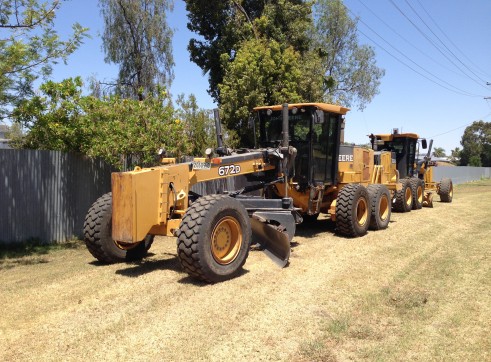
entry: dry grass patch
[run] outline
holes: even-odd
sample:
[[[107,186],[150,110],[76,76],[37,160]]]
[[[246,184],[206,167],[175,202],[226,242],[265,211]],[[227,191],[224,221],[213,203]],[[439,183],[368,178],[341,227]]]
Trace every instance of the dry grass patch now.
[[[367,233],[363,238],[349,239],[334,236],[332,224],[323,218],[313,226],[299,226],[289,267],[280,270],[260,251],[251,251],[242,276],[223,283],[211,285],[196,282],[180,270],[174,238],[157,238],[148,258],[139,263],[102,265],[94,260],[79,241],[72,247],[0,257],[0,300],[3,310],[0,320],[0,360],[11,361],[107,360],[222,361],[283,361],[406,360],[490,360],[491,310],[491,258],[489,244],[491,209],[491,180],[456,187],[453,204],[435,203],[435,208],[394,215],[388,230]]]

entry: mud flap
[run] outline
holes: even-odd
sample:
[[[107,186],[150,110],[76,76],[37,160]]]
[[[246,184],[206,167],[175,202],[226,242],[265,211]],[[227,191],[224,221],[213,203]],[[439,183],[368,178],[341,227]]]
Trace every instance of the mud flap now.
[[[260,245],[265,254],[279,266],[283,268],[288,264],[290,253],[290,243],[295,232],[295,219],[291,212],[274,211],[270,212],[264,211],[258,211],[253,213],[251,218],[252,240]]]

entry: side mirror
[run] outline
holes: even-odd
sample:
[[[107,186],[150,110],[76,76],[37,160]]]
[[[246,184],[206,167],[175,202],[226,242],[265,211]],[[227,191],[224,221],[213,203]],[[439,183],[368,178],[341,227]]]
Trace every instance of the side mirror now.
[[[427,143],[426,139],[422,139],[422,147],[423,149],[427,149]]]
[[[321,110],[316,110],[314,117],[314,124],[323,124],[324,122],[324,112]]]

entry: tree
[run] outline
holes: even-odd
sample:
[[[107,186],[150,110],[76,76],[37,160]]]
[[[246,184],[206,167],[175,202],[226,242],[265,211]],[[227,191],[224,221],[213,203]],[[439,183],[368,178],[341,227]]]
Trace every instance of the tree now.
[[[460,154],[461,158],[460,165],[466,166],[464,165],[491,167],[491,122],[476,121],[469,125],[465,130],[461,140],[461,144],[463,148]]]
[[[234,61],[228,63],[226,75],[219,87],[222,99],[222,110],[224,114],[224,122],[228,128],[237,130],[240,137],[240,144],[244,146],[252,144],[250,137],[251,132],[247,130],[250,111],[255,106],[267,104],[275,104],[287,102],[298,102],[302,100],[300,87],[302,75],[300,68],[300,55],[290,47],[283,50],[279,43],[273,40],[267,41],[254,39],[244,43],[238,52]]]
[[[384,70],[375,65],[375,53],[372,47],[365,45],[360,45],[357,36],[357,19],[350,18],[346,7],[341,0],[318,0],[314,7],[314,21],[315,25],[314,48],[318,49],[318,53],[321,59],[324,78],[323,90],[324,100],[329,103],[340,104],[349,107],[357,105],[358,109],[363,109],[379,91],[380,80],[385,74]]]
[[[444,157],[446,156],[445,149],[444,149],[440,147],[435,147],[433,151],[433,156],[436,157]]]
[[[188,47],[192,60],[202,68],[205,73],[209,73],[210,93],[221,106],[225,122],[229,128],[237,129],[243,145],[248,143],[247,119],[251,108],[259,105],[298,102],[316,102],[325,101],[349,106],[356,103],[361,110],[378,92],[378,87],[384,72],[375,65],[373,49],[367,46],[359,46],[356,34],[356,22],[348,17],[346,8],[340,0],[322,0],[315,7],[316,13],[312,17],[312,2],[296,0],[260,1],[256,0],[215,2],[211,5],[201,0],[186,0],[189,21],[188,28],[198,33],[203,39],[192,39]]]
[[[186,100],[184,94],[180,94],[178,97],[176,102],[179,108],[176,111],[176,115],[178,119],[184,122],[185,126],[185,133],[182,137],[186,138],[191,144],[191,154],[197,156],[204,156],[206,148],[213,147],[216,143],[214,124],[212,117],[212,111],[199,108],[195,97],[192,93]]]
[[[451,154],[450,159],[451,157],[451,162],[456,165],[460,164],[461,152],[462,152],[460,148],[458,147],[454,148],[456,149],[451,150]]]
[[[82,27],[77,23],[73,25],[73,35],[66,40],[61,40],[54,28],[54,21],[56,12],[60,7],[60,1],[15,0],[0,0],[0,120],[9,116],[10,110],[24,98],[33,95],[32,84],[40,75],[47,78],[51,73],[53,64],[60,60],[66,61],[68,56],[78,48],[86,35],[88,29]]]
[[[40,86],[40,94],[22,102],[13,112],[14,120],[24,126],[27,131],[23,138],[17,143],[17,147],[22,148],[56,150],[81,153],[93,157],[100,157],[121,169],[128,160],[126,166],[139,165],[149,166],[157,163],[157,152],[159,148],[165,148],[169,154],[177,157],[189,154],[191,148],[188,139],[183,136],[186,129],[184,123],[175,118],[174,111],[168,94],[163,90],[157,90],[155,98],[150,96],[141,101],[130,99],[124,99],[116,95],[101,99],[91,96],[82,95],[82,82],[79,77],[74,79],[67,79],[59,83],[49,81]]]
[[[308,29],[311,23],[311,11],[310,4],[302,0],[289,0],[267,1],[250,0],[236,1],[229,0],[219,1],[185,0],[188,13],[188,29],[198,34],[199,38],[190,40],[188,47],[191,60],[197,64],[209,77],[209,87],[208,91],[215,101],[222,104],[219,85],[223,82],[227,66],[225,60],[232,63],[245,42],[262,37],[266,39],[275,40],[284,47],[292,46],[296,51],[305,52],[309,46]]]
[[[124,97],[131,97],[141,100],[150,95],[155,95],[159,86],[169,86],[173,77],[173,68],[174,62],[172,52],[172,40],[173,30],[168,26],[166,12],[172,10],[173,5],[172,0],[100,0],[100,4],[105,26],[103,34],[103,48],[106,54],[105,61],[119,64],[119,73],[115,91]]]

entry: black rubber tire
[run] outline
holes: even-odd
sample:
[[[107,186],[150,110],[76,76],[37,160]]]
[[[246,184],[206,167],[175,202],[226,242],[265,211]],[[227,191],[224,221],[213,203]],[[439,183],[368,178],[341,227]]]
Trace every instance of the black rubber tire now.
[[[370,218],[371,214],[370,209],[370,200],[367,190],[363,185],[357,184],[348,184],[341,189],[338,195],[336,205],[336,227],[339,234],[349,237],[356,237],[364,235],[367,231],[370,224]]]
[[[84,241],[89,251],[95,258],[101,262],[110,264],[119,262],[140,260],[145,257],[152,244],[154,239],[154,235],[147,235],[145,239],[131,248],[121,248],[112,238],[112,193],[107,193],[95,201],[89,210],[85,218],[84,227]]]
[[[237,200],[227,195],[207,195],[194,202],[185,214],[177,232],[177,252],[182,268],[190,275],[200,280],[211,283],[224,281],[237,275],[245,263],[248,256],[251,239],[251,228],[249,216],[243,205]],[[225,263],[220,263],[214,255],[212,240],[217,225],[221,225],[222,220],[227,218],[238,227],[237,238],[231,238],[231,244],[239,243],[236,254],[231,260]]]
[[[453,183],[451,179],[450,178],[446,178],[441,180],[440,184],[439,193],[441,202],[444,202],[451,203],[453,198]]]
[[[402,189],[395,192],[395,195],[393,205],[393,211],[398,212],[407,212],[411,211],[413,202],[412,197],[411,185],[409,179],[401,179],[400,181],[402,185]]]
[[[412,177],[408,180],[410,180],[412,194],[413,202],[412,209],[414,210],[418,210],[422,208],[423,207],[424,193],[424,181],[416,177]]]
[[[308,224],[316,222],[318,218],[319,214],[318,212],[317,214],[313,214],[311,215],[307,214],[303,214],[301,215],[303,220],[302,224]]]
[[[377,184],[372,184],[367,187],[367,189],[370,199],[371,213],[371,217],[369,229],[374,230],[381,230],[387,228],[389,224],[391,215],[391,197],[390,193],[388,189],[385,185]]]

